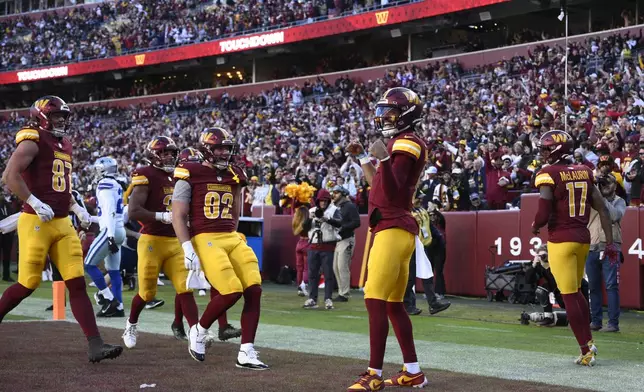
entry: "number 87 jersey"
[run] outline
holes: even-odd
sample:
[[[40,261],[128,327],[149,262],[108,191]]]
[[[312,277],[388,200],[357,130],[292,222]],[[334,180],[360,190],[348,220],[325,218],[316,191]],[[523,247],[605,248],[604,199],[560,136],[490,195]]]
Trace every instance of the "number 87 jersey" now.
[[[229,165],[226,169],[219,169],[207,166],[200,163],[181,163],[174,171],[175,181],[187,181],[191,187],[190,218],[191,237],[204,233],[228,233],[236,231],[239,219],[240,209],[239,203],[241,189],[247,184],[247,176],[243,170],[233,165]]]
[[[553,189],[552,211],[548,224],[548,241],[555,243],[569,242],[584,243],[590,243],[590,235],[587,227],[589,220],[592,202],[591,197],[594,184],[594,178],[592,170],[584,165],[575,165],[560,163],[547,166],[541,169],[535,178],[535,186],[539,188],[546,186]]]

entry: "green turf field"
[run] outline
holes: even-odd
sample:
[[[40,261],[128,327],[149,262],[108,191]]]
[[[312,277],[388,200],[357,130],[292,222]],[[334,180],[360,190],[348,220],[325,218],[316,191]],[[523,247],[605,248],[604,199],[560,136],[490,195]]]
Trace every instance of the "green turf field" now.
[[[575,352],[576,343],[568,327],[544,328],[520,325],[518,319],[522,310],[531,310],[531,306],[513,305],[506,303],[489,303],[484,299],[449,297],[453,306],[438,315],[430,316],[421,294],[418,299],[418,307],[424,310],[420,316],[412,316],[415,339],[432,342],[456,343],[476,346],[568,355]],[[367,315],[359,289],[352,291],[352,297],[349,303],[335,303],[336,310],[328,311],[323,309],[311,310],[301,309],[305,298],[297,297],[295,286],[282,286],[265,282],[263,297],[261,323],[273,325],[368,334]],[[644,313],[623,311],[620,321],[621,333],[595,333],[594,337],[601,349],[601,358],[637,361],[640,366],[644,365]],[[166,285],[159,288],[157,297],[166,300],[165,306],[147,312],[173,313],[174,295],[170,282],[165,281]],[[44,282],[34,294],[33,298],[50,299],[52,294],[51,282]],[[229,318],[238,321],[243,302],[239,302],[229,313]],[[135,291],[124,291],[126,311]],[[209,296],[196,297],[199,308],[204,309]],[[38,318],[31,316],[9,316],[6,320],[25,320]],[[42,318],[51,318],[51,313],[43,310]],[[0,291],[4,291],[8,284],[1,282]],[[92,294],[94,288],[88,288]]]

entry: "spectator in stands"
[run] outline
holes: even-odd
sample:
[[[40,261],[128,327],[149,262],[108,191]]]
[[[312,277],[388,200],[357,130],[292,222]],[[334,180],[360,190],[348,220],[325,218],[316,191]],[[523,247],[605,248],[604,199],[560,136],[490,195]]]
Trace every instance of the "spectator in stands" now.
[[[639,157],[633,160],[631,165],[630,165],[626,174],[625,179],[630,185],[630,205],[638,207],[641,205],[643,187],[644,179],[644,148],[640,147],[639,152]]]
[[[486,210],[488,209],[486,203],[480,199],[480,197],[478,193],[473,193],[471,194],[470,195],[470,200],[471,204],[469,210],[472,211],[479,211]]]
[[[486,188],[486,199],[487,203],[491,209],[505,209],[505,206],[508,200],[508,189],[511,183],[511,174],[507,171],[502,169],[503,164],[500,153],[496,152],[491,153],[488,149],[485,154],[485,166]]]
[[[604,250],[606,245],[603,231],[596,211],[592,209],[588,226],[591,236],[590,251],[587,258],[586,267],[590,292],[591,329],[595,331],[619,332],[619,318],[620,310],[619,303],[619,262],[612,264],[604,255]],[[617,182],[612,173],[598,175],[597,180],[598,184],[611,218],[614,242],[620,247],[622,242],[621,221],[626,209],[626,202],[616,194]],[[602,280],[605,284],[608,300],[608,324],[606,328],[602,328]],[[624,257],[620,255],[620,261]]]
[[[432,232],[432,242],[427,250],[427,255],[431,263],[434,275],[434,292],[435,290],[437,300],[443,300],[446,293],[446,288],[444,274],[444,267],[446,260],[446,222],[444,217],[440,211],[430,204],[428,211],[430,215],[431,224],[436,230]]]

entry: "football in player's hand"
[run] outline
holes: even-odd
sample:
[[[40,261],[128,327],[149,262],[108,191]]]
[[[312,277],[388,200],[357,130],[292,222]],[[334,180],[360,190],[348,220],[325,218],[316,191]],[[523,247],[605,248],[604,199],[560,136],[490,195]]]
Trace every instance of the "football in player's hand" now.
[[[364,149],[360,142],[356,140],[352,140],[346,147],[346,152],[353,156],[356,156],[361,154],[364,153]]]

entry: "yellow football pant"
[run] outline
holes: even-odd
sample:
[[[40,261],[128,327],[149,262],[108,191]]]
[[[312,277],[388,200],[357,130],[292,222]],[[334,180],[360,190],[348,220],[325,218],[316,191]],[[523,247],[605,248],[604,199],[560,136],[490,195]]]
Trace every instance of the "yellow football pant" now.
[[[415,236],[408,231],[398,228],[390,228],[376,233],[369,255],[367,267],[368,273],[364,289],[364,298],[378,299],[390,302],[402,302],[406,288],[409,272],[410,259],[415,247]]]
[[[556,243],[548,242],[547,244],[549,265],[558,287],[562,294],[572,294],[577,292],[581,286],[581,282],[584,275],[584,270],[589,249],[589,244],[585,244],[573,242]]]
[[[173,237],[158,236],[143,234],[139,239],[137,246],[137,251],[138,259],[137,266],[139,290],[138,291],[139,296],[145,301],[151,301],[156,296],[158,278],[160,271],[163,270],[164,274],[170,279],[177,293],[181,294],[193,291],[186,288],[188,271],[185,267],[183,250],[177,238]]]

